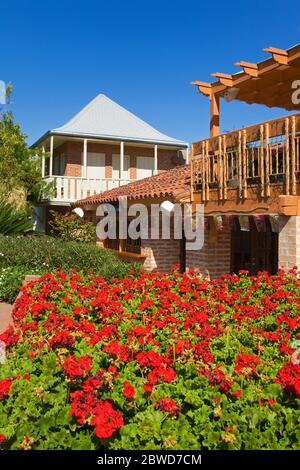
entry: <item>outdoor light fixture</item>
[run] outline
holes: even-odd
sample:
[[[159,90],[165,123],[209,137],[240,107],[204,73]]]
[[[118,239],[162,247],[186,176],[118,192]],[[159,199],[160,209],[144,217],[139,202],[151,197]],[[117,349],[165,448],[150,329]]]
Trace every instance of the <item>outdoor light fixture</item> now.
[[[74,209],[73,209],[72,213],[73,212],[78,215],[78,216],[82,218],[84,216],[84,212],[82,208],[78,207]]]
[[[223,96],[224,100],[229,103],[230,102],[236,98],[239,92],[239,88],[231,87],[233,88],[228,88],[224,91]]]
[[[167,200],[163,202],[162,203],[160,207],[165,211],[170,213],[174,211],[174,204],[170,201]]]

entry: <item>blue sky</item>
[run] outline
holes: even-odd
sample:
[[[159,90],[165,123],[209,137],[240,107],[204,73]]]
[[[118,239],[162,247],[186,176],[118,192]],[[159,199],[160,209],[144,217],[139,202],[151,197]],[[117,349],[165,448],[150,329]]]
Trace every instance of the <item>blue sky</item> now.
[[[49,129],[61,125],[99,93],[104,93],[163,132],[189,142],[207,137],[209,130],[209,103],[207,98],[197,94],[190,82],[195,79],[203,81],[212,79],[209,74],[215,71],[235,72],[234,62],[241,60],[256,62],[268,56],[261,50],[268,46],[287,48],[300,42],[299,0],[295,1],[288,0],[227,2],[215,0],[211,2],[191,1],[97,0],[73,1],[65,0],[41,1],[11,0],[1,4],[0,32],[1,46],[0,80],[14,83],[12,110],[31,143]],[[222,101],[221,112],[221,132],[286,114],[284,110],[272,109],[235,102],[227,104]]]

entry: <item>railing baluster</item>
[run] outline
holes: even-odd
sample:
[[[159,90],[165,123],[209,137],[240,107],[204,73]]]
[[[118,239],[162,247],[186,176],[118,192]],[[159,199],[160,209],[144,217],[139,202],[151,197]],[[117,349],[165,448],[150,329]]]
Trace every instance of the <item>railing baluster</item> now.
[[[239,131],[238,136],[238,193],[240,199],[242,196],[242,133],[243,132]]]
[[[291,144],[292,149],[291,156],[291,185],[292,195],[296,195],[296,164],[295,160],[296,156],[295,155],[296,151],[295,147],[296,143],[296,129],[295,116],[292,116],[291,119],[292,128],[292,132],[291,139],[292,139]]]
[[[209,186],[208,173],[209,155],[209,142],[207,139],[206,144],[206,165],[205,172],[206,186],[206,201],[209,201]]]
[[[246,131],[244,128],[242,131],[242,152],[243,172],[243,197],[246,198],[247,198],[247,152],[246,143],[247,145],[246,138]]]
[[[265,167],[266,169],[265,178],[266,196],[269,197],[270,195],[270,157],[269,138],[269,125],[267,122],[265,125],[265,159],[266,163]]]
[[[285,153],[286,159],[285,172],[286,178],[285,176],[286,194],[289,195],[290,193],[290,158],[289,139],[289,118],[285,118],[285,139],[286,137],[285,146],[286,151]]]
[[[206,195],[205,178],[205,161],[206,145],[205,141],[203,142],[202,143],[202,200],[205,201],[206,199]]]
[[[223,199],[223,160],[222,141],[222,136],[219,136],[218,141],[218,147],[219,151],[216,168],[218,169],[216,170],[217,176],[217,181],[219,193],[219,198],[222,199]]]
[[[63,183],[63,195],[62,200],[64,201],[68,201],[69,197],[68,199],[68,192],[69,178],[64,178]]]
[[[223,135],[223,153],[224,169],[223,176],[224,180],[223,185],[223,199],[227,200],[227,188],[228,170],[228,163],[227,152],[226,139],[226,135]]]
[[[265,168],[264,161],[264,127],[262,124],[260,127],[260,147],[259,151],[260,161],[260,168],[261,188],[261,196],[264,197],[265,190],[264,185],[265,187],[265,179],[264,166]]]

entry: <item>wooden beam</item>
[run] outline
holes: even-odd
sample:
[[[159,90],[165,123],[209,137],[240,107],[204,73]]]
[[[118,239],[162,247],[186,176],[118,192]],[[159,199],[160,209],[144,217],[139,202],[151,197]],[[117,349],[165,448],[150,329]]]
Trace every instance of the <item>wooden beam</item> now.
[[[220,96],[213,93],[211,93],[210,98],[210,137],[215,137],[219,135],[220,131]]]
[[[233,78],[231,74],[228,74],[216,72],[214,73],[212,73],[211,76],[218,78],[221,84],[227,87],[232,87],[233,85]]]
[[[235,66],[242,67],[245,73],[250,76],[253,77],[258,77],[258,66],[257,64],[244,61],[239,61],[234,64]]]
[[[288,65],[288,52],[285,50],[277,48],[272,47],[268,47],[268,48],[263,49],[263,51],[268,53],[272,54],[273,60],[278,63],[282,65]]]
[[[191,84],[198,87],[198,91],[204,95],[206,96],[210,96],[211,92],[211,83],[205,82],[193,81],[195,82],[191,82]]]

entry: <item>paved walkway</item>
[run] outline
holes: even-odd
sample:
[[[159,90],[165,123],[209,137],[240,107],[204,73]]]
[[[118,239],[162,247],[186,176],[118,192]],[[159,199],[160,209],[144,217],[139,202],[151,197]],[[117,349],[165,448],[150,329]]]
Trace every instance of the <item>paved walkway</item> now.
[[[0,334],[6,330],[11,322],[11,314],[12,306],[8,304],[4,303],[0,303]]]

